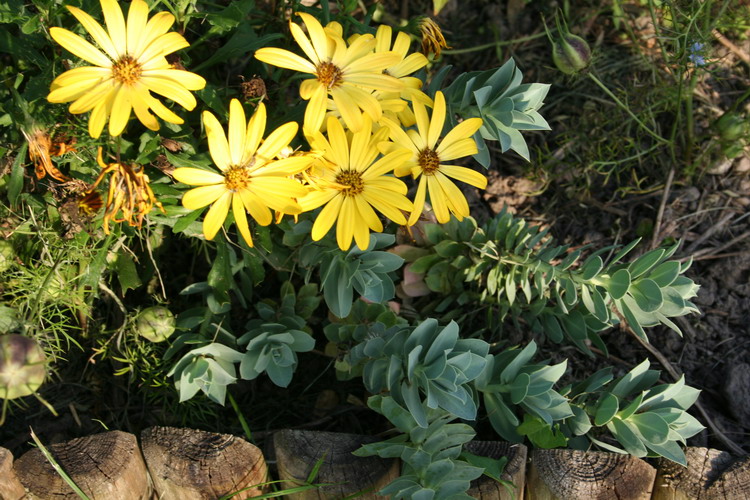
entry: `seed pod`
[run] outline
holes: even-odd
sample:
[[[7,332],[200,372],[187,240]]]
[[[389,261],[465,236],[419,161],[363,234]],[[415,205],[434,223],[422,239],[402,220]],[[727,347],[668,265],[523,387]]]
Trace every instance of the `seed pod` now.
[[[36,392],[42,384],[46,376],[46,358],[44,352],[35,340],[18,334],[8,334],[0,336],[0,398],[8,400],[30,395]]]
[[[136,320],[136,330],[139,335],[153,342],[161,342],[165,340],[173,334],[176,328],[176,319],[168,308],[161,306],[154,306],[143,310],[138,316]]]
[[[591,50],[587,42],[581,37],[571,34],[564,20],[560,22],[560,16],[556,14],[556,22],[558,34],[554,40],[548,32],[552,42],[553,48],[552,58],[557,68],[564,73],[570,75],[575,74],[585,69],[590,65],[592,58]]]
[[[733,112],[726,112],[715,122],[715,126],[722,140],[729,141],[734,141],[739,139],[747,133],[747,127],[745,121],[741,115]]]

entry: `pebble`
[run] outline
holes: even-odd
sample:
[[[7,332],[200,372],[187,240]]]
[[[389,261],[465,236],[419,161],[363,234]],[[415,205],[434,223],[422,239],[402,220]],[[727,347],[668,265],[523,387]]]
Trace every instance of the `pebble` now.
[[[730,367],[728,370],[724,391],[729,407],[730,413],[740,422],[746,422],[750,421],[750,364],[744,363],[737,363]]]

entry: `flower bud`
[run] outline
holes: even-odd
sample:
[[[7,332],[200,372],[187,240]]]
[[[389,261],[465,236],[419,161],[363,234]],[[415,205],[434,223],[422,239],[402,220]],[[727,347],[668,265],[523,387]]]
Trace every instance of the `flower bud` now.
[[[591,49],[586,41],[581,37],[571,34],[565,22],[561,23],[559,15],[556,15],[557,37],[553,39],[548,30],[547,32],[548,36],[552,42],[553,48],[552,58],[557,68],[565,74],[572,75],[577,73],[585,69],[590,65],[592,57]]]
[[[161,306],[154,306],[143,310],[138,316],[136,320],[136,332],[143,337],[153,342],[162,342],[171,336],[174,332],[176,328],[176,319],[168,308]]]
[[[715,122],[715,126],[722,140],[729,141],[734,141],[739,139],[745,135],[747,130],[745,120],[739,114],[731,112],[726,112]]]
[[[44,381],[46,374],[45,362],[46,358],[44,352],[35,340],[18,334],[9,334],[0,336],[0,399],[8,400],[30,395],[37,391]]]

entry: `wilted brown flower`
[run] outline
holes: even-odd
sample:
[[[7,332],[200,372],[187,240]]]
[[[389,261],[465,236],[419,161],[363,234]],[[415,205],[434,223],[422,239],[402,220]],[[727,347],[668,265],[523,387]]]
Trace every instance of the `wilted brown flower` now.
[[[152,209],[155,204],[164,213],[164,208],[156,198],[149,184],[149,177],[144,173],[143,166],[136,164],[127,164],[118,162],[106,164],[103,160],[101,147],[99,148],[97,160],[102,170],[94,183],[87,193],[87,195],[93,192],[107,174],[111,174],[103,223],[104,232],[109,234],[109,221],[118,222],[128,222],[129,226],[141,227],[143,219]],[[92,195],[89,201],[95,204],[95,199]]]
[[[51,159],[52,156],[59,156],[67,152],[74,151],[75,138],[68,143],[61,141],[52,142],[49,133],[39,128],[35,128],[28,132],[22,129],[22,132],[28,143],[28,150],[30,159],[34,164],[36,178],[40,180],[48,175],[61,182],[66,182],[71,179],[66,176],[55,167]]]
[[[437,23],[428,17],[423,17],[420,22],[419,25],[422,37],[422,52],[425,56],[429,56],[430,53],[435,53],[435,58],[440,57],[442,48],[450,48],[447,43]]]

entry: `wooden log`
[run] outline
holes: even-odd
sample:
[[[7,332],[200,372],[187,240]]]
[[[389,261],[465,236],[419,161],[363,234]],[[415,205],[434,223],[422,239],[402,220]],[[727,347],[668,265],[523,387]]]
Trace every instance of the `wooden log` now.
[[[527,477],[526,492],[528,500],[577,500],[581,499],[590,500],[598,499],[639,500],[650,499],[656,473],[655,469],[641,459],[627,455],[594,451],[587,452],[576,450],[556,449],[552,450],[535,450],[532,454],[530,471]]]
[[[464,446],[465,450],[475,455],[497,459],[506,456],[508,460],[500,479],[514,483],[513,494],[502,484],[485,475],[471,482],[471,487],[467,493],[473,497],[482,500],[501,500],[522,499],[524,493],[527,453],[527,449],[524,445],[505,442],[481,441],[471,441]]]
[[[688,464],[687,468],[665,459],[659,459],[657,478],[655,483],[653,499],[658,500],[719,499],[745,499],[750,498],[750,457],[746,456],[736,460],[727,452],[700,447],[690,447],[685,450]]]
[[[25,489],[19,480],[13,468],[13,456],[11,452],[4,448],[0,447],[0,499],[5,500],[19,500],[25,496]]]
[[[283,430],[274,434],[274,446],[277,462],[279,478],[288,482],[282,485],[285,489],[304,482],[317,462],[322,458],[323,463],[314,482],[319,483],[335,483],[287,496],[286,498],[301,500],[317,499],[339,499],[361,491],[367,491],[358,499],[370,499],[381,498],[374,493],[399,476],[399,462],[394,459],[383,459],[377,456],[365,457],[357,457],[351,454],[363,445],[377,440],[371,437],[351,434],[298,430]]]
[[[213,499],[248,488],[248,489],[232,497],[233,500],[243,500],[262,494],[267,490],[263,483],[267,482],[267,466],[262,453],[257,447],[238,437],[232,435],[212,433],[198,430],[167,427],[153,427],[144,430],[141,435],[143,453],[154,484],[154,488],[159,497],[166,499],[193,500]]]
[[[134,435],[118,431],[112,431],[74,439],[64,443],[54,444],[47,447],[57,462],[76,484],[90,499],[110,500],[115,498],[125,500],[145,500],[151,498],[151,491],[147,470]],[[14,468],[19,479],[29,492],[29,499],[79,500],[78,496],[55,470],[43,455],[39,449],[32,449],[15,461]]]

